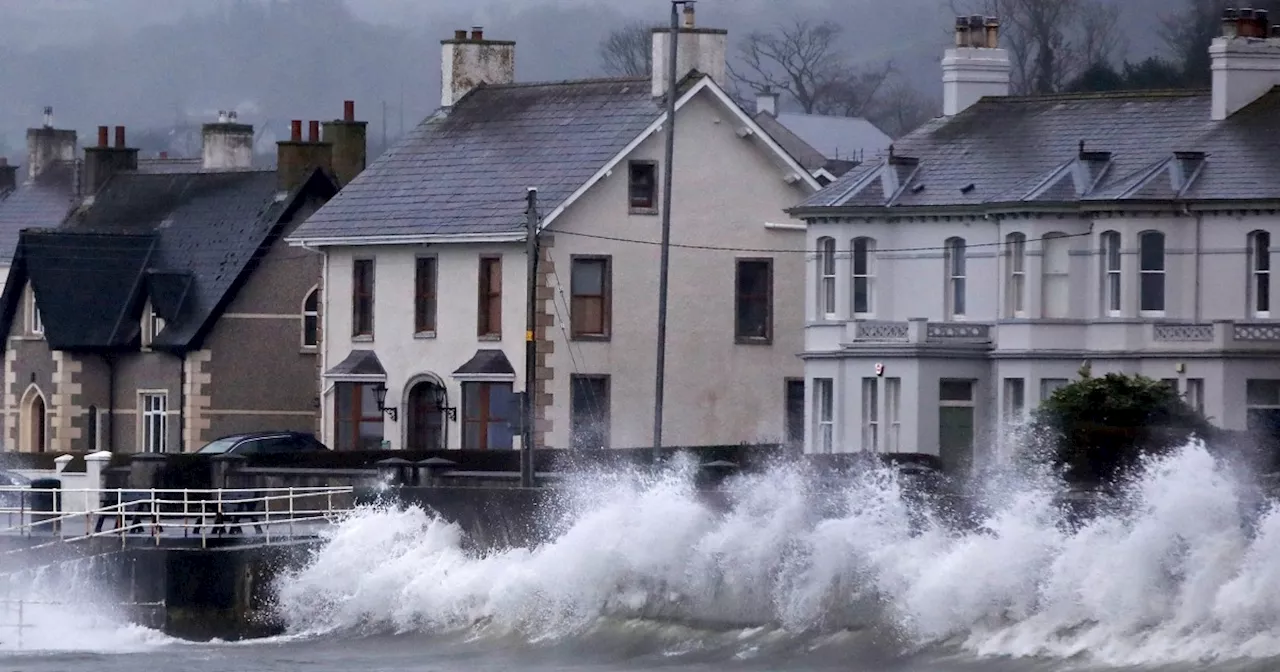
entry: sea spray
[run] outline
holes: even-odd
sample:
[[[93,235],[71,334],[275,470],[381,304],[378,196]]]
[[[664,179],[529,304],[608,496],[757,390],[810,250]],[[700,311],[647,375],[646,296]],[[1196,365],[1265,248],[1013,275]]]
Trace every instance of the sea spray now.
[[[727,507],[713,506],[694,487],[693,470],[681,467],[661,474],[626,474],[572,479],[554,538],[536,547],[473,552],[464,550],[461,530],[419,509],[367,508],[332,530],[329,541],[306,566],[281,578],[278,607],[295,632],[343,630],[443,632],[465,630],[538,638],[578,635],[604,619],[643,619],[771,625],[795,633],[866,627],[891,633],[919,646],[955,644],[977,654],[1064,657],[1083,655],[1112,664],[1141,664],[1280,655],[1280,572],[1274,560],[1280,552],[1280,515],[1274,507],[1258,511],[1248,487],[1198,443],[1149,462],[1142,474],[1118,489],[1119,508],[1082,521],[1068,519],[1059,503],[1062,490],[1048,477],[994,478],[974,496],[983,501],[982,514],[960,529],[920,510],[894,470],[853,474],[835,494],[815,487],[812,475],[791,467],[739,478],[727,485]]]

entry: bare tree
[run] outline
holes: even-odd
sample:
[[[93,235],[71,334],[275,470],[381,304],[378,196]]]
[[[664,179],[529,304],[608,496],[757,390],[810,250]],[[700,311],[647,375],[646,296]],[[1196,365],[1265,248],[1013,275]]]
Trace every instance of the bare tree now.
[[[904,79],[899,77],[886,85],[875,106],[866,116],[890,137],[897,138],[910,132],[941,113],[942,108],[941,101],[927,97]]]
[[[798,20],[791,24],[782,25],[772,32],[752,32],[739,45],[741,65],[729,67],[731,77],[738,86],[756,93],[770,90],[784,93],[797,102],[804,112],[846,115],[860,115],[875,98],[892,69],[890,64],[871,71],[859,72],[854,69],[838,44],[844,29],[833,21],[814,22]]]
[[[625,77],[642,77],[650,74],[652,66],[652,28],[645,23],[634,22],[614,30],[599,43],[598,51],[604,71],[610,76]]]
[[[1057,92],[1089,68],[1098,64],[1109,64],[1123,52],[1123,37],[1119,29],[1119,7],[1100,0],[951,0],[952,9],[958,14],[981,12],[1002,19],[1001,43],[1009,52],[1013,63],[1012,90],[1017,94]]]

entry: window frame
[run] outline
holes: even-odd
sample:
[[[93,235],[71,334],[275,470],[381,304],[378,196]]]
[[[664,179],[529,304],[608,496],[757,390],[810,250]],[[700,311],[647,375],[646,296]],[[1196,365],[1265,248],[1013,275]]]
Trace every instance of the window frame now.
[[[438,327],[438,257],[434,255],[416,255],[414,262],[413,306],[414,310],[414,337],[419,338],[435,337]],[[424,266],[428,267],[429,272],[424,274]]]
[[[1167,248],[1167,237],[1163,232],[1156,230],[1146,230],[1138,233],[1139,299],[1139,316],[1144,317],[1165,317],[1167,308],[1167,273],[1168,269]],[[1160,246],[1159,269],[1147,269],[1147,244],[1148,240],[1158,240]],[[1147,283],[1148,277],[1159,279],[1159,308],[1148,308]]]
[[[741,257],[735,259],[734,288],[734,329],[735,343],[742,345],[769,345],[773,343],[774,335],[774,310],[775,282],[773,257]],[[744,264],[763,264],[767,280],[763,297],[755,295],[745,298],[741,292]],[[743,334],[743,301],[749,299],[755,301],[763,301],[765,315],[763,336]]]
[[[1040,403],[1047,401],[1057,390],[1071,383],[1069,378],[1040,377],[1039,382],[1039,387]]]
[[[1026,259],[1027,235],[1022,232],[1011,232],[1006,237],[1005,242],[1008,267],[1006,281],[1006,313],[1009,318],[1023,318],[1027,316],[1026,303],[1026,282],[1027,278]]]
[[[885,387],[884,396],[885,410],[883,422],[886,428],[885,439],[885,453],[895,453],[899,452],[901,437],[901,378],[897,377],[883,378]]]
[[[612,386],[611,376],[606,374],[575,374],[570,374],[570,414],[569,418],[570,432],[570,448],[574,450],[592,450],[607,449],[611,448],[612,412],[611,400]],[[588,410],[595,411],[601,419],[598,423],[600,427],[595,434],[601,438],[601,446],[584,446],[580,444],[584,437],[578,433],[576,421],[579,410],[574,386],[588,381],[593,382],[602,382],[604,391],[602,404],[597,400],[593,400],[593,408]]]
[[[1100,234],[1099,252],[1101,264],[1101,303],[1102,315],[1110,317],[1121,317],[1123,313],[1123,257],[1122,236],[1119,231],[1109,230]]]
[[[835,405],[834,392],[834,378],[813,378],[813,411],[815,431],[814,435],[815,441],[814,452],[825,454],[834,453],[835,425],[835,418],[834,411]]]
[[[652,160],[637,160],[628,160],[627,187],[627,197],[628,210],[630,214],[647,215],[656,215],[659,211],[659,181],[660,177],[659,162]],[[637,182],[636,177],[638,168],[647,168],[651,170],[651,183],[648,187],[651,192],[647,201],[637,201],[636,196]]]
[[[947,321],[962,321],[966,318],[967,308],[967,243],[964,238],[956,236],[948,238],[945,243],[945,267],[947,282],[945,300]]]
[[[312,287],[303,298],[300,323],[301,327],[300,340],[302,350],[308,352],[318,350],[320,338],[319,305],[319,285]],[[312,321],[310,326],[308,320]]]
[[[37,336],[44,336],[44,326],[41,314],[36,299],[34,290],[28,285],[28,294],[26,322],[27,331],[30,335]]]
[[[370,257],[353,258],[352,271],[352,314],[351,335],[354,340],[373,340],[375,333],[376,271],[376,260]],[[368,269],[367,282],[361,274],[361,269]]]
[[[874,317],[876,308],[875,293],[876,247],[876,239],[866,236],[857,236],[850,241],[850,275],[851,279],[850,290],[851,313],[855,319],[865,319]],[[859,280],[864,284],[863,293],[865,300],[864,310],[859,310],[858,301],[859,294],[858,289]],[[863,245],[861,252],[862,272],[859,274],[859,242]]]
[[[830,321],[837,319],[838,315],[836,304],[836,241],[834,237],[825,236],[817,239],[817,264],[816,268],[818,281],[817,294],[817,316],[819,320]]]
[[[487,340],[500,340],[502,336],[503,272],[503,257],[498,254],[484,254],[479,256],[477,270],[477,337]],[[493,266],[496,266],[497,281],[496,292],[493,283]],[[496,324],[490,323],[495,321],[496,313]]]
[[[570,255],[570,304],[569,309],[570,339],[577,341],[610,341],[612,330],[612,260],[611,255]],[[601,295],[580,294],[576,278],[575,267],[580,263],[601,263]],[[599,333],[582,330],[578,316],[583,314],[583,309],[579,308],[580,299],[584,301],[592,299],[600,300],[601,329]]]
[[[861,381],[861,449],[865,452],[879,453],[880,444],[879,377],[863,377]]]
[[[1021,377],[1005,377],[1003,381],[1003,393],[1002,414],[1005,422],[1020,422],[1026,418],[1027,409],[1026,398],[1026,379]]]
[[[1073,313],[1070,286],[1070,259],[1071,251],[1068,234],[1060,231],[1051,231],[1040,237],[1041,263],[1041,282],[1040,293],[1041,299],[1040,316],[1050,319],[1068,319]],[[1060,283],[1064,284],[1064,304],[1060,307],[1062,311],[1054,311],[1050,309],[1058,307],[1053,300],[1053,291]],[[1066,270],[1062,272],[1053,271],[1053,260],[1060,255],[1066,259]],[[1061,315],[1050,315],[1051,312],[1061,312]]]
[[[1270,319],[1271,315],[1270,306],[1271,258],[1270,232],[1263,230],[1256,230],[1249,233],[1247,239],[1248,271],[1249,275],[1247,291],[1248,301],[1248,316],[1257,319]]]
[[[139,427],[138,440],[138,452],[150,454],[168,454],[168,390],[138,390],[137,407]],[[150,402],[154,400],[159,400],[159,408],[153,408]]]
[[[505,388],[512,400],[513,412],[519,413],[515,399],[514,384],[510,381],[464,381],[461,385],[461,448],[465,450],[491,450],[488,446],[489,440],[489,425],[499,422],[505,422],[512,426],[510,446],[494,448],[493,450],[509,450],[514,448],[515,426],[518,418],[505,418],[493,415],[491,401],[492,387]],[[469,386],[480,386],[481,391],[480,395],[482,414],[474,418],[470,417]],[[478,427],[479,434],[476,447],[470,446],[471,431],[478,431],[472,427]]]
[[[360,441],[360,428],[363,423],[376,423],[382,426],[382,441],[386,441],[386,426],[385,413],[375,411],[375,414],[363,415],[364,392],[367,387],[376,400],[376,394],[373,390],[378,383],[368,382],[340,381],[334,391],[334,404],[333,423],[335,439],[333,450],[361,450]],[[341,401],[342,389],[351,389],[351,411],[344,416],[341,410]],[[350,434],[346,438],[351,439],[350,445],[344,444],[342,427],[344,420],[350,423]]]

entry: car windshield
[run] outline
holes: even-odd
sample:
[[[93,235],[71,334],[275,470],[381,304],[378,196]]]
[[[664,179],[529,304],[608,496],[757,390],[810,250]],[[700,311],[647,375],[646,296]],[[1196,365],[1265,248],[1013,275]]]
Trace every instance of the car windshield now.
[[[222,454],[227,452],[237,444],[238,438],[223,438],[212,441],[197,451],[198,454]]]

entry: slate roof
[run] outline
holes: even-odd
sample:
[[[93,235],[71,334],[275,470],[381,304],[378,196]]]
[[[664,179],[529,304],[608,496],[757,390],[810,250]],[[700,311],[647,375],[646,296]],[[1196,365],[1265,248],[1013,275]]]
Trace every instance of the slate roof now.
[[[850,160],[858,162],[869,160],[885,151],[892,142],[891,138],[868,120],[862,118],[798,113],[779,113],[775,121],[829,160]]]
[[[385,376],[386,372],[375,352],[371,350],[356,349],[351,351],[345,359],[325,373],[325,377],[364,376]]]
[[[177,173],[200,172],[203,167],[203,158],[197,157],[195,158],[144,158],[138,160],[137,173]]]
[[[76,202],[77,178],[76,164],[62,161],[51,166],[33,180],[21,184],[5,198],[0,198],[0,259],[0,263],[7,263],[12,258],[17,245],[19,232],[26,228],[56,228],[68,215]]]
[[[661,100],[652,98],[649,78],[481,86],[458,101],[447,116],[431,116],[372,164],[293,234],[296,239],[379,235],[480,234],[520,231],[524,226],[527,188],[538,187],[541,210],[550,213],[661,115]]]
[[[498,349],[479,349],[474,356],[455,371],[453,375],[515,375],[515,370],[503,351]]]
[[[1132,92],[1031,97],[986,98],[955,117],[937,119],[894,143],[893,156],[919,159],[919,169],[893,193],[876,195],[868,187],[886,171],[889,159],[865,163],[792,210],[794,214],[820,215],[829,208],[894,208],[1015,207],[1022,204],[1079,206],[1115,202],[1167,202],[1175,197],[1193,201],[1246,200],[1280,200],[1280,135],[1275,132],[1280,113],[1280,91],[1277,87],[1222,122],[1210,120],[1211,95],[1208,91]]]
[[[167,325],[151,342],[155,349],[182,351],[195,347],[250,272],[261,252],[280,235],[283,217],[300,202],[303,192],[330,196],[337,188],[319,170],[289,197],[279,197],[275,172],[229,172],[168,174],[121,173],[112,177],[96,195],[92,205],[75,212],[57,231],[24,231],[1,301],[0,329],[7,329],[26,279],[30,277],[42,315],[69,312],[75,315],[82,302],[98,306],[75,321],[59,322],[56,317],[46,321],[46,339],[62,350],[129,348],[137,342],[142,310],[147,298]],[[67,272],[62,284],[39,281],[51,268]],[[134,258],[142,240],[149,243],[144,264],[136,264]],[[113,316],[128,316],[119,328]],[[111,278],[109,284],[97,280],[101,277]]]

